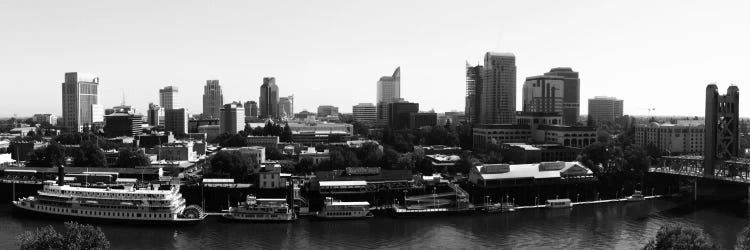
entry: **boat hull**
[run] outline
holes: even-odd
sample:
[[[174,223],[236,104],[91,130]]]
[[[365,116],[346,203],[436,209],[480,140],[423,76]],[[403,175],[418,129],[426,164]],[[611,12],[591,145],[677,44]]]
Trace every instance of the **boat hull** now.
[[[145,220],[120,218],[102,217],[93,217],[79,216],[68,214],[60,214],[50,213],[34,210],[20,205],[14,200],[13,205],[14,215],[24,216],[30,218],[34,218],[50,220],[69,221],[83,222],[97,224],[123,224],[146,225],[193,225],[202,221],[206,217],[190,219],[184,218],[166,220]]]
[[[226,221],[244,223],[287,223],[292,222],[296,220],[296,216],[291,216],[290,218],[276,219],[256,219],[237,217],[230,214],[224,214],[220,217]]]

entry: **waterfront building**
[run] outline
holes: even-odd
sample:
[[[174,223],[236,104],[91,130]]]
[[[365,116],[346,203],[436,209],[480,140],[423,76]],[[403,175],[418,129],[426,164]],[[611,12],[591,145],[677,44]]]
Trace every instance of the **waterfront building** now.
[[[588,100],[588,105],[589,119],[596,124],[604,122],[615,122],[615,119],[619,118],[623,116],[623,100],[619,100],[615,97],[597,96],[594,98]]]
[[[220,126],[220,134],[226,133],[235,134],[240,131],[244,130],[245,124],[244,109],[241,103],[233,102],[234,103],[225,104],[220,111],[220,116],[221,116],[219,124]]]
[[[484,124],[473,127],[473,143],[474,148],[480,148],[485,147],[490,143],[494,144],[511,143],[555,143],[567,147],[582,148],[596,142],[596,129],[588,127],[573,127],[557,125],[531,124]]]
[[[388,124],[389,113],[388,104],[395,102],[401,98],[400,91],[400,67],[398,67],[391,76],[385,76],[381,77],[377,83],[377,100],[377,119],[380,124]]]
[[[104,128],[105,136],[109,137],[130,136],[134,136],[142,134],[142,127],[143,119],[142,115],[138,114],[123,113],[117,112],[112,114],[105,116],[105,124]]]
[[[411,170],[386,170],[379,167],[348,167],[344,170],[320,171],[314,171],[318,182],[319,192],[327,194],[368,193],[372,193],[391,190],[395,191],[408,190],[412,188],[415,183]]]
[[[281,168],[282,168],[280,164],[266,164],[258,170],[256,174],[258,177],[258,182],[257,184],[260,189],[282,189],[286,187],[287,180],[292,176],[289,174],[281,173]]]
[[[502,143],[500,146],[500,151],[504,161],[518,164],[522,164],[557,161],[574,161],[577,157],[581,150],[580,148],[567,147],[554,143],[533,144],[523,143]]]
[[[247,146],[261,146],[267,148],[278,148],[279,142],[279,136],[256,136],[248,135],[245,140]]]
[[[529,164],[486,164],[473,166],[469,173],[469,182],[480,188],[499,188],[522,187],[548,185],[571,184],[597,181],[592,171],[579,162],[567,162],[558,161],[554,162],[545,162]]]
[[[735,158],[740,155],[739,126],[740,117],[739,116],[739,90],[737,86],[731,85],[724,96],[718,93],[718,87],[714,84],[709,84],[706,88],[705,110],[704,161],[704,175],[714,176],[714,172],[715,166],[721,162]]]
[[[580,115],[580,84],[579,73],[574,71],[568,67],[557,67],[552,69],[543,75],[548,76],[553,76],[562,77],[563,83],[563,101],[562,113],[563,125],[570,126],[574,126],[577,122]]]
[[[481,65],[471,66],[467,61],[466,66],[466,86],[465,109],[465,117],[467,122],[471,124],[479,123],[479,117],[481,104],[482,84],[482,71],[483,67]]]
[[[166,143],[156,146],[148,152],[151,154],[156,154],[158,160],[173,161],[196,161],[198,156],[194,148],[194,142],[190,141],[186,141],[184,142],[180,142]]]
[[[48,123],[53,126],[55,126],[57,123],[57,116],[56,116],[52,114],[34,114],[32,118],[37,123]]]
[[[552,76],[536,76],[526,78],[522,92],[522,112],[556,113],[562,116],[563,110],[564,79],[562,77]]]
[[[402,101],[388,103],[387,107],[389,116],[387,119],[387,123],[389,128],[394,130],[403,129],[408,129],[410,124],[411,114],[419,113],[419,103],[413,103],[401,100]]]
[[[62,126],[69,131],[76,132],[82,131],[84,127],[90,126],[100,119],[103,120],[103,114],[93,110],[102,106],[94,106],[98,104],[98,97],[99,77],[91,75],[75,72],[67,72],[65,75],[65,80],[62,84],[62,109],[63,122]]]
[[[377,108],[371,103],[359,103],[358,105],[354,105],[352,109],[353,111],[353,118],[355,121],[369,123],[374,123],[377,119]]]
[[[339,112],[339,108],[331,105],[319,105],[317,109],[317,117],[336,116],[338,116]]]
[[[160,106],[153,103],[149,103],[147,114],[148,121],[148,125],[151,126],[157,126],[161,125],[161,117],[163,117],[163,110]]]
[[[219,113],[221,108],[224,103],[223,95],[221,87],[218,80],[207,80],[204,87],[203,102],[203,112],[202,116],[205,118],[213,118],[215,119],[220,117]]]
[[[181,108],[177,109],[169,109],[165,110],[165,131],[171,132],[177,135],[180,135],[188,133],[188,114],[185,108]]]
[[[308,147],[306,151],[300,153],[299,156],[299,160],[308,159],[312,162],[314,166],[316,166],[321,163],[330,160],[330,154],[329,150],[325,149],[323,152],[319,152],[314,148],[316,147]]]
[[[275,77],[263,77],[263,83],[260,88],[259,107],[260,110],[259,117],[263,119],[268,118],[279,118],[278,105],[278,99],[279,89],[275,82]]]
[[[511,53],[506,53],[486,52],[484,59],[484,65],[482,69],[482,86],[480,108],[480,123],[485,124],[511,124],[515,122],[516,106],[516,73],[515,56]]]
[[[704,150],[704,138],[705,128],[703,121],[698,125],[688,122],[678,121],[678,124],[660,124],[655,122],[647,124],[639,125],[635,127],[635,144],[645,148],[650,145],[652,145],[666,152],[670,155],[677,154],[693,154],[695,153],[702,154]]]
[[[254,101],[246,101],[244,105],[245,111],[245,115],[246,119],[248,118],[253,119],[257,119],[258,117],[258,107],[256,102]]]
[[[159,101],[160,101],[159,105],[165,109],[174,109],[179,108],[178,96],[178,92],[179,92],[178,88],[174,86],[167,86],[159,90]]]

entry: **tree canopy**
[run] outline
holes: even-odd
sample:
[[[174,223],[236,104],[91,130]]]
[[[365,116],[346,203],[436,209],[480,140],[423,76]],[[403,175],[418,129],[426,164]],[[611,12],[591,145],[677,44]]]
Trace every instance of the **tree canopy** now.
[[[650,250],[673,249],[719,249],[719,248],[708,235],[698,228],[672,224],[668,224],[661,227],[654,238],[642,249]]]
[[[119,150],[117,159],[116,166],[122,168],[133,168],[137,166],[150,166],[150,160],[149,158],[142,149],[128,147],[124,147]]]
[[[221,150],[212,157],[210,161],[211,166],[210,168],[212,174],[229,176],[232,178],[240,180],[246,178],[249,170],[257,167],[256,159],[245,157],[239,152]]]
[[[71,249],[110,249],[110,243],[100,228],[89,225],[84,225],[73,222],[65,222],[66,231],[61,233],[56,231],[52,226],[38,228],[34,231],[26,231],[16,237],[21,249],[27,250],[58,249],[64,250]]]

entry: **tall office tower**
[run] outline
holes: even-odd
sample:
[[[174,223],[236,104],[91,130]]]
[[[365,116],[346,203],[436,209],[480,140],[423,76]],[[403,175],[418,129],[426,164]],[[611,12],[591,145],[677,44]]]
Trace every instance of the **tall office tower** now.
[[[258,117],[258,107],[256,102],[254,101],[248,101],[244,103],[245,113],[245,117],[253,118],[254,119]]]
[[[353,117],[355,121],[362,122],[367,122],[372,123],[376,121],[377,119],[377,110],[375,106],[371,103],[360,103],[357,105],[353,106]]]
[[[156,126],[160,125],[160,116],[162,116],[163,111],[160,106],[153,103],[149,103],[147,117],[148,115],[148,125],[151,126]]]
[[[563,110],[564,81],[562,77],[552,76],[534,76],[526,78],[522,91],[522,111],[526,112],[547,113],[555,113],[562,116]]]
[[[580,115],[580,84],[579,73],[574,71],[568,67],[556,67],[558,68],[553,68],[548,72],[543,75],[548,76],[556,76],[563,77],[564,86],[563,97],[563,109],[562,114],[563,124],[566,125],[571,126],[576,124]]]
[[[479,118],[481,101],[482,79],[482,65],[473,66],[469,65],[467,61],[466,66],[466,89],[465,112],[465,117],[468,123],[474,124],[479,122]]]
[[[401,129],[405,129],[409,128],[410,122],[411,114],[419,113],[419,104],[406,101],[396,101],[398,102],[389,103],[388,106],[389,111],[388,113],[390,116],[388,120],[388,128],[396,130]]]
[[[511,53],[506,53],[486,52],[484,59],[484,65],[482,71],[482,85],[480,111],[480,124],[511,124],[515,123],[516,101],[516,73],[515,56]]]
[[[167,109],[172,109],[179,108],[178,97],[178,93],[179,91],[177,87],[173,86],[167,86],[162,89],[159,90],[159,99],[160,103],[159,104],[162,108]]]
[[[171,132],[176,135],[180,135],[188,133],[188,114],[185,108],[180,108],[178,109],[169,109],[165,110],[165,131]]]
[[[711,84],[706,87],[705,122],[704,149],[704,175],[714,176],[714,172],[715,166],[726,160],[736,157],[740,154],[739,137],[739,92],[738,87],[733,85],[728,88],[726,95],[719,95],[717,85]]]
[[[377,83],[377,120],[382,124],[386,124],[389,117],[388,112],[388,104],[396,101],[401,98],[400,91],[400,67],[397,68],[391,76],[385,76],[381,77]]]
[[[225,104],[220,111],[220,134],[226,133],[235,134],[240,131],[244,130],[245,124],[245,110],[241,103],[237,102],[232,102],[234,103]]]
[[[288,96],[290,97],[280,97],[278,101],[278,108],[279,116],[284,117],[288,117],[293,116],[293,96]]]
[[[616,118],[623,117],[623,100],[619,100],[614,97],[597,96],[594,98],[588,100],[589,119],[598,124],[602,122],[614,122]]]
[[[333,116],[338,115],[339,111],[338,107],[337,107],[330,105],[322,105],[317,108],[317,115],[318,117]]]
[[[275,77],[266,77],[263,79],[263,83],[260,88],[260,95],[259,102],[260,109],[259,118],[279,118],[278,107],[278,87],[275,83]]]
[[[219,111],[224,103],[223,95],[221,87],[218,80],[207,80],[204,87],[203,102],[203,112],[202,116],[205,118],[219,118]]]
[[[94,117],[99,115],[97,111],[94,111],[98,103],[98,93],[99,77],[91,75],[81,74],[74,72],[67,72],[65,75],[65,82],[62,83],[62,104],[63,126],[69,131],[81,132],[84,127],[91,126],[98,118]]]

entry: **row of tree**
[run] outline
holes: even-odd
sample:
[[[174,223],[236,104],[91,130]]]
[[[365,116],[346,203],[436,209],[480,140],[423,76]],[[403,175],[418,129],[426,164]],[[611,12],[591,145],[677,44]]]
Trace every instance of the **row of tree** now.
[[[126,144],[112,142],[94,134],[74,133],[67,133],[58,136],[45,146],[34,150],[28,154],[28,165],[35,167],[53,167],[61,165],[65,163],[65,158],[69,157],[73,159],[72,165],[78,167],[104,167],[108,166],[123,167],[150,166],[150,160],[143,150]],[[16,154],[20,152],[17,148],[20,142],[38,141],[36,138],[26,137],[19,137],[11,141],[8,150],[16,160],[17,158]],[[116,162],[108,165],[104,150],[118,149],[118,157]]]

